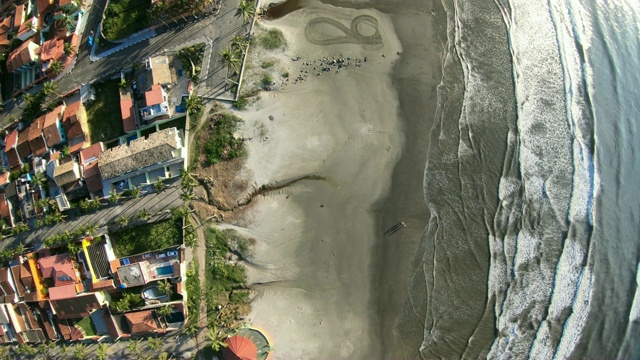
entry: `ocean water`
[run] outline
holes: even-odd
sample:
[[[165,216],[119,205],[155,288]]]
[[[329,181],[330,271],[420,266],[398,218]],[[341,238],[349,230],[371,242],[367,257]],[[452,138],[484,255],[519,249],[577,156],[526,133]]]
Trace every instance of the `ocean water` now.
[[[438,104],[424,176],[424,194],[430,213],[419,269],[427,291],[413,291],[415,300],[426,299],[423,341],[419,350],[424,358],[611,358],[640,358],[640,187],[640,3],[636,0],[599,1],[593,0],[502,0],[488,1],[441,0],[447,15],[447,42],[443,56],[443,79],[438,88]]]

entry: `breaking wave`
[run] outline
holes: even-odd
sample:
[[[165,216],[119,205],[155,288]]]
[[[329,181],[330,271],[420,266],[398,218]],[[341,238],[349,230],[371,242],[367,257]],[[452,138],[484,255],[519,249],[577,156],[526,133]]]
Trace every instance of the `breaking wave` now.
[[[448,19],[448,40],[443,57],[443,79],[438,89],[439,101],[425,172],[425,198],[431,213],[422,264],[427,287],[427,308],[421,353],[426,358],[438,357],[545,358],[593,357],[639,357],[640,350],[633,340],[640,334],[640,269],[639,265],[640,191],[640,135],[636,119],[640,111],[640,47],[639,42],[640,4],[629,1],[597,3],[588,0],[538,1],[482,1],[443,0]]]

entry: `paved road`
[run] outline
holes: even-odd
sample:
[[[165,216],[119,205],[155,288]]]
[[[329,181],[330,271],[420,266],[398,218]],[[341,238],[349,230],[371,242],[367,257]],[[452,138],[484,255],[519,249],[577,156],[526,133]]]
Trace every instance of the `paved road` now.
[[[20,243],[32,245],[36,248],[48,237],[53,236],[66,230],[71,231],[77,228],[91,224],[101,227],[115,221],[122,216],[126,216],[129,219],[135,219],[140,210],[144,208],[153,216],[149,221],[157,221],[171,216],[171,209],[179,206],[183,203],[180,197],[181,190],[178,181],[160,193],[150,193],[137,199],[126,200],[116,205],[106,207],[99,210],[94,213],[80,216],[76,218],[70,219],[51,227],[44,227],[31,231],[19,234],[16,238],[8,238],[0,242],[0,251],[6,248],[11,248]]]
[[[224,0],[221,9],[217,15],[196,19],[190,17],[191,22],[177,28],[161,27],[155,30],[160,34],[153,38],[141,41],[95,62],[90,62],[89,55],[90,50],[87,44],[88,33],[92,28],[95,33],[101,17],[100,10],[107,0],[94,0],[87,26],[75,67],[70,74],[59,80],[59,86],[61,94],[82,84],[90,83],[118,73],[124,68],[129,67],[151,55],[184,47],[198,42],[211,43],[210,58],[203,61],[208,63],[207,74],[202,74],[201,79],[209,87],[224,87],[226,74],[226,70],[218,64],[218,55],[224,47],[228,45],[233,37],[237,35],[246,35],[249,26],[244,25],[240,17],[235,16],[237,6],[241,0]]]

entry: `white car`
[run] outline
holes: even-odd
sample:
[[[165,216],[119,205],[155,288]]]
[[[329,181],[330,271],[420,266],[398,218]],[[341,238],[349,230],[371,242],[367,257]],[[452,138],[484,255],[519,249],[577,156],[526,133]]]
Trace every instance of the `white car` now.
[[[160,253],[156,255],[157,260],[158,259],[161,259],[166,257],[166,254],[162,253]]]
[[[177,257],[178,255],[178,251],[168,251],[167,254],[168,257]]]

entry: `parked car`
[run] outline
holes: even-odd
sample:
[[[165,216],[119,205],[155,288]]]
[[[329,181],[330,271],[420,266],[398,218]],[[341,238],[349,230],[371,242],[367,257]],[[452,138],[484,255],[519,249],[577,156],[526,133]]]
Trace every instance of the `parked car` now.
[[[168,257],[177,257],[178,255],[178,251],[168,251],[167,254]]]
[[[170,296],[169,296],[164,293],[155,285],[151,285],[144,287],[141,294],[142,298],[146,301],[151,301],[166,302],[170,300]]]
[[[142,259],[148,259],[152,257],[152,254],[148,253],[146,253],[142,255]]]
[[[161,259],[166,257],[167,255],[164,253],[158,253],[156,256],[157,259]]]

